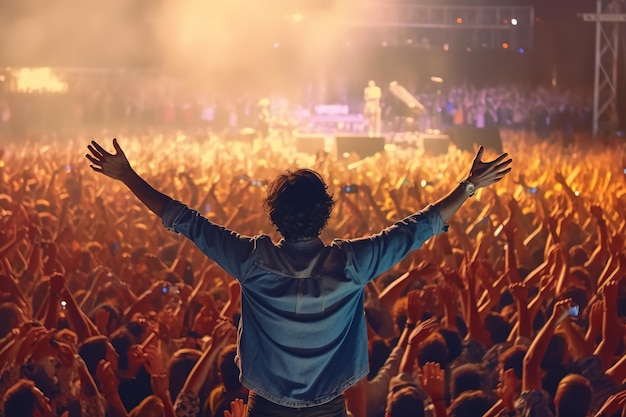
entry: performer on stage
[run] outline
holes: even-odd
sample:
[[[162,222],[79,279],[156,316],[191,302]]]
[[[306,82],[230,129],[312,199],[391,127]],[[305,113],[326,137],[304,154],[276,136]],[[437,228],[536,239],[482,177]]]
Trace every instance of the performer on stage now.
[[[270,135],[271,119],[270,102],[269,98],[263,98],[257,102],[257,133],[260,139],[265,139]]]
[[[382,93],[381,88],[377,86],[373,80],[370,80],[367,87],[364,90],[364,99],[365,103],[364,110],[364,114],[367,118],[369,122],[368,127],[368,133],[370,137],[381,136],[381,99]]]

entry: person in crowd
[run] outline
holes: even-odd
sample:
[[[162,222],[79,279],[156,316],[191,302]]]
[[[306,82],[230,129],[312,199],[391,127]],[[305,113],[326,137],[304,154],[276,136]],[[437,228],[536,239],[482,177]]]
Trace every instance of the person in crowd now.
[[[371,137],[376,137],[381,135],[381,126],[382,122],[381,119],[382,109],[381,105],[382,91],[380,87],[376,85],[375,80],[369,80],[367,85],[364,89],[363,95],[364,101],[364,110],[363,112],[368,121],[368,135]]]
[[[522,384],[522,392],[515,405],[519,415],[548,416],[553,416],[549,402],[549,397],[542,391],[540,362],[549,342],[551,335],[562,321],[567,319],[570,310],[573,304],[571,299],[564,299],[555,304],[553,313],[535,339],[526,353],[524,360]],[[554,407],[557,416],[587,417],[591,411],[592,399],[592,391],[590,382],[582,375],[571,374],[564,377],[559,384],[554,400]]]
[[[221,351],[217,361],[219,368],[219,378],[222,383],[221,387],[216,388],[217,393],[214,410],[211,416],[216,417],[223,417],[225,411],[230,410],[230,403],[236,399],[240,399],[247,404],[248,394],[248,389],[243,386],[239,380],[239,370],[236,363],[236,358],[237,346],[234,344],[224,347]],[[205,413],[205,417],[210,414]],[[207,406],[204,410],[208,410]]]
[[[49,399],[37,388],[33,382],[27,379],[21,379],[16,383],[6,392],[3,401],[5,417],[54,417],[55,415],[51,407]]]
[[[199,213],[156,190],[134,171],[118,142],[113,139],[114,154],[109,153],[95,141],[91,142],[87,156],[93,170],[122,182],[154,213],[162,219],[164,226],[189,238],[209,257],[240,282],[242,293],[242,314],[238,344],[238,356],[242,384],[253,391],[248,404],[250,416],[281,412],[293,408],[308,408],[307,414],[344,415],[346,410],[343,392],[368,374],[365,319],[363,313],[363,288],[369,281],[392,267],[432,236],[447,230],[445,223],[475,191],[499,181],[511,170],[507,153],[487,162],[482,161],[484,147],[479,148],[468,174],[450,193],[425,209],[366,239],[336,240],[329,247],[318,238],[329,219],[334,202],[319,174],[307,169],[286,172],[269,184],[265,204],[271,221],[284,238],[276,245],[266,236],[246,237],[213,223]]]

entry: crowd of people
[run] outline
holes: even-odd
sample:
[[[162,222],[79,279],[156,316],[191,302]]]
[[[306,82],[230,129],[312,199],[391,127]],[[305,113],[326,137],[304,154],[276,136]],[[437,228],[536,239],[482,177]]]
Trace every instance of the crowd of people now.
[[[268,98],[268,91],[243,86],[222,90],[210,84],[201,89],[190,88],[190,83],[158,72],[61,72],[59,76],[67,86],[65,92],[35,91],[13,91],[8,82],[0,83],[0,132],[22,135],[54,131],[73,134],[87,127],[94,129],[105,128],[113,124],[125,129],[141,130],[147,127],[182,129],[207,128],[220,135],[233,134],[244,128],[259,128],[259,117],[264,108],[259,104]],[[377,81],[381,87],[382,125],[374,130],[383,132],[424,131],[431,129],[444,129],[455,126],[494,127],[535,131],[542,134],[554,131],[576,132],[591,130],[592,112],[591,95],[583,92],[562,91],[556,88],[532,88],[522,85],[509,85],[475,86],[468,84],[437,83],[427,80],[417,85],[409,87],[407,92],[423,105],[424,112],[416,115],[403,101],[396,99],[384,81]],[[305,132],[325,130],[315,119],[315,107],[323,103],[349,106],[349,114],[360,115],[366,112],[361,90],[340,83],[332,89],[315,84],[287,94],[271,96],[269,106],[272,125],[278,128],[300,129]],[[354,133],[363,133],[368,128],[359,124]],[[350,131],[348,127],[340,128],[336,122],[334,129]]]
[[[565,145],[556,134],[551,140],[540,140],[530,132],[503,132],[504,149],[515,159],[514,171],[492,187],[481,189],[447,221],[449,228],[364,287],[370,374],[346,392],[347,409],[353,417],[457,416],[620,416],[626,402],[626,252],[626,162],[624,144],[616,138],[600,142],[579,134],[575,143]],[[5,143],[0,152],[0,391],[2,416],[243,416],[249,392],[241,383],[237,359],[237,327],[242,313],[240,284],[180,235],[173,233],[124,187],[92,172],[84,158],[88,138],[76,137]],[[473,155],[452,148],[444,156],[422,157],[413,149],[384,153],[357,162],[356,156],[343,159],[330,154],[304,155],[281,142],[259,141],[247,143],[148,133],[119,138],[132,165],[151,184],[215,222],[244,235],[268,234],[276,243],[281,238],[261,209],[267,182],[288,168],[308,167],[323,175],[335,200],[334,214],[320,237],[324,241],[372,235],[438,200],[464,176]]]
[[[571,133],[590,129],[592,118],[592,105],[589,94],[576,93],[572,91],[559,91],[558,89],[530,88],[520,85],[516,86],[508,85],[488,86],[481,88],[470,85],[454,85],[430,83],[412,92],[426,110],[422,115],[411,115],[406,106],[392,99],[387,100],[386,117],[389,122],[394,124],[396,132],[406,124],[404,117],[411,116],[416,120],[413,127],[418,130],[437,129],[442,130],[453,126],[490,127],[519,130],[531,130],[542,135],[562,131]]]

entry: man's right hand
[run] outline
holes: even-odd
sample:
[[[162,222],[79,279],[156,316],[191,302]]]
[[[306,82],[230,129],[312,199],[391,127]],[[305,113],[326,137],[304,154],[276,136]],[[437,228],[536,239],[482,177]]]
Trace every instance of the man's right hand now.
[[[103,174],[113,179],[122,180],[130,175],[133,171],[131,166],[123,151],[118,143],[117,139],[114,138],[112,143],[117,153],[113,154],[109,153],[96,142],[92,141],[88,148],[91,153],[84,156],[91,162],[90,167],[95,171]]]
[[[512,158],[506,159],[509,155],[507,153],[503,153],[493,160],[485,162],[482,161],[482,157],[484,152],[484,147],[480,146],[473,161],[468,180],[475,185],[476,189],[486,187],[500,180],[511,171],[510,165],[512,161]]]

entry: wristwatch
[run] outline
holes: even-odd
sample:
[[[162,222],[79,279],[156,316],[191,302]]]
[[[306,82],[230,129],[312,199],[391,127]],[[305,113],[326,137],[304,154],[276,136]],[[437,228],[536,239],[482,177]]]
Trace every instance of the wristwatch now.
[[[463,181],[462,180],[459,184],[463,186],[466,193],[469,197],[471,197],[475,194],[476,190],[476,185],[471,182],[467,180]]]

